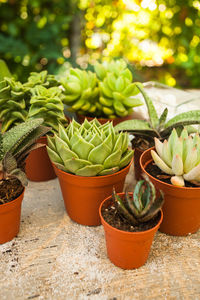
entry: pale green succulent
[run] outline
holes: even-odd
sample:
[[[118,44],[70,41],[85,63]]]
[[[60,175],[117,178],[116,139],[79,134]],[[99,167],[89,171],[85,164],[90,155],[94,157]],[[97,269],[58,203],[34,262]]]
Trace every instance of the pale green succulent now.
[[[60,169],[67,172],[81,176],[91,176],[112,174],[129,164],[133,155],[133,150],[128,149],[128,141],[129,143],[128,135],[125,133],[116,134],[111,122],[107,122],[106,124],[102,125],[95,119],[89,122],[86,119],[82,125],[73,120],[65,130],[62,126],[59,126],[59,133],[53,137],[48,137],[48,144],[47,151],[52,162]]]
[[[41,146],[36,144],[37,139],[45,134],[49,131],[49,128],[40,125],[43,123],[43,119],[34,119],[36,120],[31,120],[22,123],[16,126],[4,133],[4,134],[0,133],[0,180],[8,180],[11,178],[16,178],[20,181],[22,185],[26,185],[28,181],[24,172],[25,161],[28,155],[32,150],[37,148]]]
[[[60,85],[59,84],[59,83],[55,77],[54,75],[48,74],[49,73],[45,70],[41,72],[31,72],[29,78],[28,76],[28,80],[24,85],[25,87],[32,88],[36,86],[36,85],[40,85],[44,86],[48,88],[51,87]]]
[[[175,128],[172,132],[168,139],[162,143],[159,139],[155,138],[155,144],[156,152],[153,150],[151,150],[151,154],[154,161],[157,166],[165,173],[171,175],[171,184],[178,186],[184,186],[185,184],[184,180],[195,183],[198,185],[200,184],[200,138],[198,132],[193,136],[188,134],[188,133],[185,127],[179,138]]]
[[[34,118],[43,118],[44,120],[44,125],[47,126],[51,127],[53,131],[58,131],[58,125],[61,124],[66,124],[66,119],[64,113],[64,106],[61,99],[61,89],[57,87],[55,87],[47,88],[43,86],[38,85],[31,89],[31,94],[32,94],[30,102],[30,108],[27,117],[31,119]]]
[[[61,82],[64,92],[63,101],[66,105],[70,106],[70,110],[75,112],[91,114],[96,113],[98,114],[97,109],[96,103],[99,95],[99,89],[97,85],[97,79],[95,74],[89,71],[81,70],[77,68],[71,68],[65,78],[61,78]]]
[[[140,99],[132,97],[139,93],[139,90],[133,82],[132,74],[128,68],[126,62],[122,59],[114,61],[109,62],[97,63],[94,67],[95,71],[99,79],[100,97],[97,105],[98,109],[102,111],[105,116],[112,119],[118,117],[122,117],[126,116],[131,113],[134,107],[142,105],[143,103]]]

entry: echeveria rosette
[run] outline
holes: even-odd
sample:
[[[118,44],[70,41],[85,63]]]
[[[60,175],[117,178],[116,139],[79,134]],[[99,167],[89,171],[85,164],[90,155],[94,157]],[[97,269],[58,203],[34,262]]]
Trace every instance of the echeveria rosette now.
[[[69,106],[68,110],[82,114],[93,115],[97,116],[99,113],[96,104],[99,94],[99,88],[98,88],[96,75],[90,71],[81,70],[77,68],[71,68],[64,78],[61,79],[61,83],[63,88],[63,102]]]
[[[135,186],[133,195],[128,194],[128,192],[125,193],[124,201],[116,193],[114,189],[113,192],[112,198],[114,202],[116,209],[121,216],[129,223],[134,226],[143,223],[147,222],[154,218],[157,214],[161,208],[164,202],[164,199],[162,191],[160,191],[160,195],[158,198],[156,195],[156,191],[155,187],[151,182],[147,176],[143,175],[144,179],[137,182]]]
[[[66,124],[66,119],[64,113],[64,106],[61,99],[61,89],[57,87],[46,88],[46,87],[38,85],[31,89],[31,94],[32,94],[30,102],[30,108],[28,114],[28,118],[32,119],[35,118],[43,118],[44,120],[44,125],[52,128],[52,130],[57,132],[59,124]]]
[[[133,81],[132,74],[128,68],[126,62],[122,59],[114,61],[101,63],[97,63],[94,67],[99,80],[100,95],[99,100],[97,104],[98,109],[102,111],[103,115],[111,119],[118,117],[124,117],[131,113],[134,107],[142,105],[143,103],[140,99],[132,97],[139,93],[138,89]]]
[[[179,136],[174,128],[172,132],[168,139],[162,143],[159,139],[155,138],[155,145],[156,151],[151,150],[151,154],[154,161],[157,166],[165,173],[171,175],[171,184],[178,186],[184,186],[185,184],[184,180],[195,183],[196,185],[200,185],[200,138],[198,132],[193,136],[188,134],[186,127]]]
[[[2,121],[2,126],[1,131],[4,132],[11,128],[12,127],[25,121],[28,113],[27,111],[28,109],[28,92],[27,88],[25,88],[21,82],[17,81],[13,78],[9,78],[5,77],[3,81],[0,82],[0,118]]]
[[[125,133],[116,134],[113,127],[112,123],[108,122],[106,124],[102,125],[95,119],[89,122],[86,118],[82,126],[74,120],[65,129],[61,126],[59,126],[59,132],[53,137],[48,137],[48,142],[47,151],[52,162],[60,169],[66,172],[81,176],[97,176],[113,174],[129,164],[133,155],[133,150],[129,149],[128,146],[129,139],[127,134]]]

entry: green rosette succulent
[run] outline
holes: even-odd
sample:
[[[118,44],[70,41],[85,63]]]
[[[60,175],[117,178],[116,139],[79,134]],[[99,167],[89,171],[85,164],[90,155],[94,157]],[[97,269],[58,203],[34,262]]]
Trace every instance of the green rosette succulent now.
[[[98,103],[96,104],[98,108],[106,118],[112,119],[118,117],[124,117],[131,113],[134,107],[139,106],[144,104],[140,99],[133,97],[139,93],[138,89],[133,81],[132,74],[128,68],[126,62],[122,59],[114,61],[101,63],[97,63],[94,67],[96,73],[99,80],[100,95]]]
[[[128,135],[125,133],[116,134],[111,122],[107,122],[106,124],[102,125],[95,119],[89,122],[86,119],[82,125],[73,120],[65,130],[62,126],[59,126],[59,133],[53,137],[48,137],[48,144],[47,151],[52,162],[60,169],[66,172],[81,176],[96,176],[112,174],[129,164],[133,155],[133,150],[128,149],[128,141],[129,143]]]
[[[99,88],[98,88],[96,75],[90,71],[81,70],[77,68],[71,68],[65,78],[61,78],[61,82],[63,89],[63,95],[64,93],[63,99],[63,103],[71,107],[68,109],[74,112],[78,112],[81,114],[98,114],[96,103],[99,95]]]
[[[8,77],[4,78],[0,83],[0,118],[2,121],[2,132],[6,131],[10,128],[20,123],[25,121],[28,113],[27,111],[28,109],[28,89],[24,87],[22,83],[12,78],[6,78]]]
[[[120,216],[124,219],[129,223],[134,226],[147,222],[154,218],[160,210],[164,202],[164,199],[162,191],[160,191],[160,195],[158,198],[156,195],[156,191],[155,187],[148,178],[148,177],[144,175],[144,180],[141,180],[136,183],[133,195],[130,195],[127,191],[125,194],[124,200],[121,199],[119,195],[118,196],[113,188],[113,193],[112,198],[116,209]]]
[[[40,125],[43,123],[43,119],[34,119],[36,120],[31,120],[22,123],[14,127],[3,134],[0,131],[0,180],[8,180],[11,178],[16,178],[20,181],[22,185],[26,185],[28,181],[25,174],[23,170],[24,170],[25,161],[28,155],[32,150],[37,148],[42,145],[36,144],[36,140],[41,136],[47,133],[51,129]]]
[[[53,131],[58,131],[59,124],[66,124],[66,119],[64,113],[64,106],[61,99],[61,92],[62,92],[60,88],[56,87],[47,88],[43,86],[38,85],[36,86],[30,90],[31,92],[30,108],[27,117],[31,119],[36,118],[43,118],[44,120],[44,125],[51,127]]]
[[[174,128],[169,138],[162,143],[158,138],[155,138],[155,145],[156,151],[151,150],[151,154],[154,161],[157,166],[165,173],[170,175],[172,184],[178,186],[185,186],[185,180],[193,183],[200,186],[200,138],[198,132],[193,136],[188,134],[186,127],[179,136]]]

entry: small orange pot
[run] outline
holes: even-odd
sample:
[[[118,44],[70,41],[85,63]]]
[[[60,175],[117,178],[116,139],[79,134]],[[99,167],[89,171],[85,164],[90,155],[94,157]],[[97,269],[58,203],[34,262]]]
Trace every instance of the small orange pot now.
[[[24,190],[21,195],[13,201],[3,204],[0,205],[0,244],[6,243],[7,242],[11,240],[18,234],[20,226],[21,209],[21,205],[24,195]]]
[[[106,123],[109,121],[113,121],[113,126],[114,126],[121,122],[126,120],[130,120],[133,119],[133,115],[131,114],[129,115],[128,115],[124,117],[118,117],[113,119],[103,118],[97,118],[97,119],[101,124],[105,124]],[[84,121],[86,117],[88,121],[92,121],[94,118],[95,117],[90,117],[83,115],[77,114],[77,116],[78,122],[82,124]]]
[[[163,214],[161,210],[161,216],[159,221],[156,226],[148,230],[141,232],[129,232],[120,230],[113,227],[107,223],[104,219],[102,215],[102,207],[106,208],[113,203],[112,196],[107,197],[100,205],[99,212],[102,224],[104,228],[106,243],[107,250],[107,254],[112,263],[119,267],[123,269],[131,269],[138,268],[145,264],[148,258],[154,236],[158,229],[162,221],[163,217]],[[119,193],[120,196],[124,197],[124,193]]]
[[[90,177],[86,177],[70,174],[59,169],[54,165],[54,168],[59,180],[64,201],[66,210],[70,218],[74,221],[78,223],[83,225],[94,226],[100,225],[101,223],[98,210],[101,203],[106,197],[112,193],[113,185],[117,192],[122,191],[125,179],[130,167],[131,163],[121,170],[111,175]]]
[[[48,155],[47,153],[46,146],[39,148],[32,151],[29,155],[26,160],[26,165],[25,170],[27,177],[29,180],[38,182],[41,181],[45,181],[53,179],[56,177],[54,170]],[[47,145],[47,138],[48,137],[44,136],[40,138],[39,138],[37,142],[42,144]]]
[[[179,187],[168,184],[157,179],[150,175],[146,170],[147,165],[152,162],[151,151],[154,147],[145,151],[142,155],[140,159],[140,164],[142,169],[144,173],[146,173],[152,182],[156,187],[157,190],[162,190],[164,193],[164,195],[163,216],[164,214],[163,221],[160,227],[160,231],[167,234],[178,236],[184,236],[190,233],[195,233],[200,227],[200,187],[195,188],[193,187]]]

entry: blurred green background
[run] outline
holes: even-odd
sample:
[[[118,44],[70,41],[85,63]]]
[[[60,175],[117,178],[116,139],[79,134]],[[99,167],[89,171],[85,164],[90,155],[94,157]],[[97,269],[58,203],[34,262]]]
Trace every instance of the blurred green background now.
[[[40,71],[46,69],[51,73],[56,74],[62,72],[71,65],[90,69],[96,60],[123,57],[127,59],[135,71],[135,77],[141,81],[156,80],[172,86],[177,86],[187,88],[199,88],[200,64],[200,1],[184,0],[93,0],[0,0],[0,58],[5,59],[10,69],[18,80],[25,81],[30,71]]]

